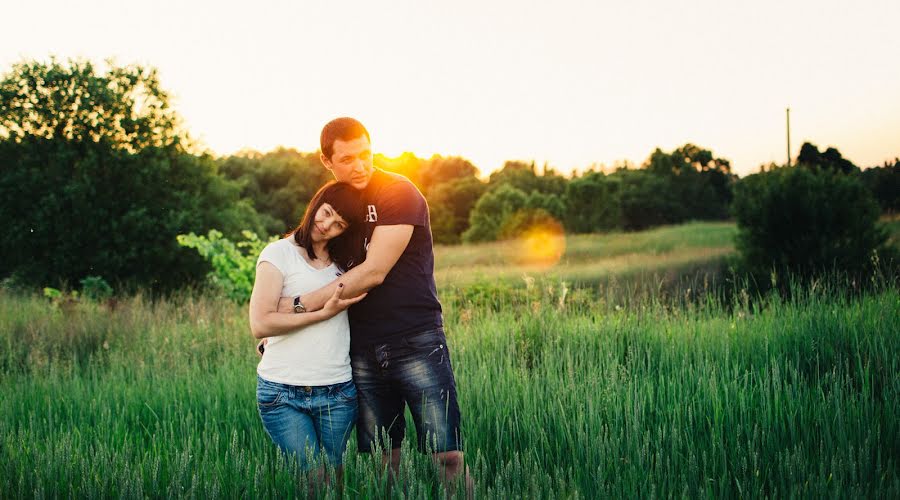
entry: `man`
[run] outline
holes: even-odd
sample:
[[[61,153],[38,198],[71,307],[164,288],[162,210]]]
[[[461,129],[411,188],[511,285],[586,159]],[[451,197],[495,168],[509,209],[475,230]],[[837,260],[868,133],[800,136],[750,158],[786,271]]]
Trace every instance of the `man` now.
[[[369,133],[361,123],[351,118],[338,118],[325,125],[320,136],[321,160],[338,181],[346,182],[362,191],[366,208],[366,259],[327,286],[301,297],[281,299],[280,310],[319,310],[334,292],[339,282],[343,284],[343,295],[351,298],[368,291],[368,296],[350,309],[352,376],[358,390],[359,414],[357,425],[358,447],[361,452],[370,452],[376,440],[390,447],[390,463],[395,474],[399,468],[400,446],[405,431],[404,406],[408,405],[414,420],[420,451],[431,451],[447,483],[465,470],[460,431],[460,417],[454,378],[442,325],[442,316],[433,275],[434,259],[428,209],[425,199],[415,186],[405,177],[374,168]],[[467,489],[471,483],[466,472]]]

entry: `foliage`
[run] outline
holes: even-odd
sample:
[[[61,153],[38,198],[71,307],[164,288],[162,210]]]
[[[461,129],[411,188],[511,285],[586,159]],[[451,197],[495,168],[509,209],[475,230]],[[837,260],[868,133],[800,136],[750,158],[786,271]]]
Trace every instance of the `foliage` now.
[[[247,151],[219,160],[219,170],[224,177],[240,184],[240,197],[251,201],[254,209],[263,215],[264,234],[283,234],[297,225],[305,210],[308,202],[319,188],[332,177],[329,171],[323,167],[316,153],[301,153],[292,149],[279,148],[274,151],[263,154]]]
[[[879,209],[871,194],[855,176],[825,170],[792,167],[778,169],[745,177],[736,187],[734,211],[738,226],[737,246],[749,271],[765,277],[773,270],[778,273],[795,273],[806,277],[832,268],[854,272],[860,271],[869,263],[873,252],[880,249],[887,237],[878,225]]]
[[[470,227],[462,235],[463,241],[470,242],[490,241],[518,236],[512,229],[524,229],[523,224],[528,221],[549,217],[558,220],[564,215],[565,207],[560,197],[554,194],[547,194],[536,191],[527,194],[509,184],[505,183],[483,195],[476,204],[470,215]]]
[[[456,183],[466,181],[477,181],[478,169],[470,162],[464,158],[456,157],[443,157],[439,155],[434,155],[428,160],[421,163],[419,174],[419,188],[428,198],[431,203],[432,189],[443,185]]]
[[[54,301],[62,299],[66,295],[60,290],[55,288],[49,287],[43,287],[43,296],[48,299]],[[73,292],[75,296],[77,296],[77,292]]]
[[[179,234],[177,238],[178,244],[184,247],[196,249],[200,256],[210,263],[212,270],[208,276],[209,283],[229,298],[239,303],[246,303],[250,297],[255,279],[256,261],[259,255],[268,243],[278,240],[279,236],[274,236],[268,240],[262,240],[254,233],[250,231],[242,231],[244,240],[235,243],[224,237],[218,230],[210,230],[206,236],[193,234]]]
[[[498,229],[497,239],[502,240],[514,239],[521,236],[526,233],[529,229],[538,227],[547,228],[557,228],[559,225],[558,219],[552,216],[547,210],[540,208],[524,208],[515,212],[504,218],[501,225]],[[563,233],[560,229],[558,233]]]
[[[492,173],[489,179],[489,185],[492,190],[502,185],[509,185],[516,188],[525,193],[530,193],[536,191],[541,193],[561,195],[565,192],[566,179],[551,168],[545,166],[542,175],[538,175],[534,163],[528,163],[517,161],[507,161],[501,169]]]
[[[119,66],[109,63],[109,70],[101,75],[90,61],[71,60],[66,65],[52,58],[49,63],[30,61],[15,63],[0,83],[0,134],[16,143],[30,137],[60,141],[83,142],[102,142],[116,149],[138,152],[151,147],[164,148],[173,146],[182,149],[187,145],[187,136],[180,128],[180,119],[169,104],[169,94],[162,89],[155,69],[135,65]]]
[[[601,172],[589,172],[582,176],[574,178],[567,183],[564,199],[566,204],[565,213],[565,225],[568,230],[575,233],[586,233],[612,230],[622,226],[622,213],[620,195],[621,180],[617,177],[607,176]]]
[[[654,174],[647,170],[623,170],[615,173],[614,177],[619,180],[619,193],[618,197],[622,218],[622,227],[629,230],[640,230],[655,226],[676,223],[684,218],[676,193],[671,187],[670,178]]]
[[[900,158],[894,160],[893,164],[885,162],[884,166],[868,168],[860,172],[860,177],[864,184],[869,188],[879,205],[882,211],[888,213],[896,213],[900,212]]]
[[[832,147],[827,148],[824,152],[820,152],[816,146],[808,142],[803,142],[797,158],[797,165],[809,168],[821,169],[832,172],[837,172],[847,174],[858,172],[859,168],[851,162],[843,157],[837,149]]]
[[[34,62],[18,64],[0,80],[0,122],[8,135],[0,140],[0,221],[6,232],[0,243],[0,276],[11,276],[35,286],[77,282],[87,276],[101,274],[114,281],[168,290],[191,282],[206,273],[200,260],[175,245],[175,234],[218,227],[230,234],[261,227],[254,208],[239,198],[237,186],[218,175],[214,161],[207,155],[196,156],[185,151],[187,136],[177,129],[177,119],[153,71],[138,67],[112,68],[105,74],[98,74],[89,63],[70,62],[68,66],[53,62],[49,64]]]
[[[469,217],[476,203],[486,190],[486,185],[474,177],[463,177],[431,185],[427,196],[431,217],[431,227],[435,243],[460,243],[462,234],[469,228]]]
[[[102,277],[96,276],[88,276],[81,280],[80,283],[82,287],[81,294],[84,297],[92,300],[99,301],[110,299],[113,295],[113,289]]]
[[[492,241],[497,239],[499,235],[499,229],[506,218],[525,207],[528,195],[507,183],[492,191],[485,193],[476,203],[469,217],[470,227],[462,235],[463,241],[470,242]]]
[[[669,153],[656,149],[643,167],[650,173],[666,180],[668,187],[677,209],[670,222],[680,222],[691,219],[700,220],[725,219],[728,214],[728,207],[732,197],[731,190],[736,177],[731,172],[729,161],[714,156],[712,152],[692,144],[688,143]]]
[[[54,308],[65,307],[70,309],[80,301],[86,300],[96,302],[109,301],[113,296],[113,289],[102,277],[96,276],[89,276],[81,280],[81,284],[82,288],[80,294],[78,290],[65,291],[51,287],[44,287],[42,291],[44,297],[50,301]]]
[[[320,186],[332,178],[330,172],[321,165],[317,154],[303,153],[290,149],[281,148],[265,154],[247,151],[221,159],[219,163],[220,173],[241,185],[240,196],[251,201],[253,206],[262,216],[266,234],[283,234],[296,225],[304,212],[308,201]],[[405,153],[395,159],[376,154],[375,163],[377,167],[406,176],[420,188],[429,203],[434,241],[440,243],[458,243],[462,232],[468,228],[469,213],[477,200],[485,190],[485,184],[477,179],[478,170],[468,161],[462,158],[435,156],[425,161],[410,153]]]

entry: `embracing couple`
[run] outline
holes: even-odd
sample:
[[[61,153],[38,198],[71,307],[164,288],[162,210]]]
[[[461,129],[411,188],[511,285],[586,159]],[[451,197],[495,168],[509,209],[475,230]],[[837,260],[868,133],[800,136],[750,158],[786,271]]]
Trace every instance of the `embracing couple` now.
[[[250,323],[253,336],[261,338],[257,388],[258,409],[266,431],[278,447],[307,471],[316,463],[328,463],[341,473],[342,456],[354,423],[360,452],[370,453],[377,442],[396,474],[405,430],[404,407],[408,405],[414,421],[420,451],[430,451],[447,484],[465,470],[461,445],[460,418],[455,383],[442,324],[442,314],[433,275],[434,258],[428,208],[424,197],[407,178],[374,168],[369,133],[361,123],[351,118],[337,118],[326,125],[320,135],[321,161],[337,180],[322,187],[311,200],[299,225],[284,238],[268,245],[259,256],[250,307]]]

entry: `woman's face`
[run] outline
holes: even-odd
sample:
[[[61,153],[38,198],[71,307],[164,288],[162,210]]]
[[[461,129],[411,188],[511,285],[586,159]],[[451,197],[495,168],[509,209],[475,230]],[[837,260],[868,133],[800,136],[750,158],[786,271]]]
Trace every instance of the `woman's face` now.
[[[313,242],[327,241],[340,235],[349,227],[349,223],[335,211],[331,205],[327,203],[323,203],[317,210],[315,214],[314,221],[310,236]]]

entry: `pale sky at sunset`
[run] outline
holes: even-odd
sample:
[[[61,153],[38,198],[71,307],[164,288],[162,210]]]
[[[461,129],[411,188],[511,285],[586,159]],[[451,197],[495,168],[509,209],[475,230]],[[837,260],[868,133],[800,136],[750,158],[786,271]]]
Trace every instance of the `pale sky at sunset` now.
[[[544,161],[562,171],[625,160],[641,164],[657,146],[667,150],[691,141],[729,159],[739,175],[755,171],[760,164],[785,161],[785,107],[791,107],[793,157],[805,139],[823,148],[832,145],[859,166],[873,166],[900,154],[900,0],[826,1],[551,1],[307,1],[277,2],[169,1],[143,2],[85,0],[74,2],[17,2],[4,5],[0,72],[23,58],[84,57],[98,62],[113,56],[120,65],[134,62],[156,66],[190,132],[219,155],[247,148],[266,151],[281,145],[314,152],[322,124],[342,114],[357,117],[371,130],[374,150],[393,157],[407,150],[425,158],[434,153],[467,157],[486,174],[508,159]]]

